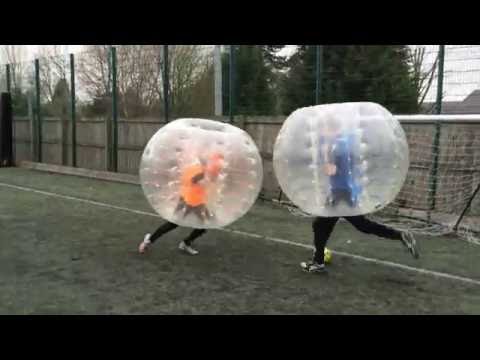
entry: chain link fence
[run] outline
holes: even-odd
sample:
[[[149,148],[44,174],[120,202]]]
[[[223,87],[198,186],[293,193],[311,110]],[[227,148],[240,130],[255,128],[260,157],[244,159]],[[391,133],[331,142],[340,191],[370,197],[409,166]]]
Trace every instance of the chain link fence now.
[[[37,60],[0,65],[0,91],[11,91],[13,104],[16,161],[27,160],[99,170],[136,174],[144,146],[155,132],[167,122],[182,117],[212,118],[233,123],[249,132],[257,143],[264,161],[265,177],[263,196],[268,199],[283,199],[271,165],[274,140],[286,116],[299,107],[331,102],[372,101],[382,104],[395,114],[480,114],[480,46],[468,45],[449,46],[431,45],[359,46],[302,45],[292,46],[289,56],[280,55],[286,48],[274,45],[94,45],[77,54],[47,53]],[[439,206],[445,206],[455,194],[462,194],[456,206],[460,210],[478,182],[478,159],[474,155],[478,142],[478,126],[445,131],[439,126],[419,126],[411,124],[405,127],[413,150],[430,159],[437,159],[438,164],[423,171],[412,167],[409,179],[396,204],[413,207],[428,209],[431,204],[433,183]],[[450,173],[444,158],[451,149],[451,155],[468,154],[469,173],[462,173],[462,182]],[[433,181],[433,170],[437,165],[449,180]],[[407,191],[409,186],[424,186],[422,194]],[[450,193],[442,192],[446,185]]]
[[[230,121],[241,126],[246,121],[269,117],[283,118],[296,108],[323,103],[353,101],[376,101],[397,114],[453,114],[480,113],[480,46],[467,45],[453,46],[426,45],[368,46],[337,46],[305,45],[291,46],[290,56],[280,56],[283,47],[274,45],[97,45],[85,47],[85,51],[72,55],[46,52],[43,57],[33,61],[0,65],[0,89],[12,91],[15,117],[19,130],[19,157],[28,159],[25,141],[30,140],[30,158],[40,161],[99,169],[117,170],[124,155],[130,159],[120,165],[121,171],[134,171],[139,156],[132,154],[142,149],[152,132],[167,121],[181,117],[206,117]]]

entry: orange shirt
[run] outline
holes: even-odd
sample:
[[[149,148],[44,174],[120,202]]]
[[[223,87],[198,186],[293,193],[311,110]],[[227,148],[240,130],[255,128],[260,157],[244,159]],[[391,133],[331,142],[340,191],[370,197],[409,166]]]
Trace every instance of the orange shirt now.
[[[187,205],[193,206],[197,206],[201,205],[206,204],[207,200],[207,193],[205,187],[197,183],[194,183],[193,178],[199,175],[204,175],[204,167],[201,165],[192,165],[185,168],[182,174],[181,179],[181,184],[180,193],[183,199]]]

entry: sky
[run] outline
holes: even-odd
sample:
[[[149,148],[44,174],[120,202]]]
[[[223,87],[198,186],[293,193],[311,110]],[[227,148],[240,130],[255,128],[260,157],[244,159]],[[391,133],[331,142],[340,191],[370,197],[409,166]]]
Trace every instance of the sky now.
[[[39,47],[45,46],[49,46],[47,45],[23,45],[27,48],[27,52],[30,59],[33,59],[38,51]],[[64,45],[65,47],[65,53],[76,53],[82,51],[83,47],[83,45]]]
[[[50,46],[48,45],[23,45],[27,50],[27,52],[29,59],[33,59],[38,51],[39,47],[46,46]],[[65,52],[68,53],[74,53],[81,52],[84,46],[85,45],[64,45],[65,47]],[[286,45],[284,49],[283,48],[279,55],[291,56],[289,55],[293,54],[296,48],[296,45]]]
[[[24,60],[29,60],[34,59],[36,54],[37,54],[40,47],[45,46],[50,46],[48,45],[23,45],[27,50],[27,56],[28,58]],[[84,45],[65,45],[65,50],[64,48],[65,53],[75,53],[83,51]],[[295,52],[296,46],[297,45],[286,45],[285,47],[279,54],[283,56],[289,56]]]

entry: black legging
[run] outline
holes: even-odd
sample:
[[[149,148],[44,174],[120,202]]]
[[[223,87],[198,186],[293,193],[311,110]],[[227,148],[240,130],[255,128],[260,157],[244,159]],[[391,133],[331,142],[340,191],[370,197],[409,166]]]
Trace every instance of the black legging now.
[[[340,217],[316,217],[313,222],[314,242],[315,250],[314,261],[321,264],[324,264],[324,250],[328,240],[339,218]],[[402,233],[394,229],[378,223],[369,220],[364,216],[352,216],[350,217],[343,217],[349,222],[358,230],[367,234],[373,234],[383,238],[395,240],[402,240]]]
[[[205,204],[203,204],[196,206],[191,206],[186,203],[183,198],[180,198],[179,202],[175,210],[176,213],[182,211],[183,213],[183,217],[186,217],[188,214],[192,212],[203,222],[208,218],[212,219],[213,215],[213,214],[209,212],[209,211]]]
[[[150,237],[150,242],[153,243],[159,238],[163,235],[178,227],[178,225],[170,222],[166,222],[166,223],[160,226]],[[206,231],[205,229],[194,229],[191,233],[184,241],[186,245],[190,246],[193,242],[194,240],[203,235]]]

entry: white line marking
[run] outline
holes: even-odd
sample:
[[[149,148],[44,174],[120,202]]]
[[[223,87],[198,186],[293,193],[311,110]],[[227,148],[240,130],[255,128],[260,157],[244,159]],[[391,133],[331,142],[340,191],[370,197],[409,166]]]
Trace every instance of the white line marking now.
[[[373,263],[405,270],[418,272],[419,273],[431,275],[437,277],[441,277],[470,283],[480,285],[480,280],[473,279],[465,277],[419,268],[378,259],[366,257],[341,251],[331,250],[333,254]],[[270,241],[304,248],[314,250],[313,246],[283,239],[260,235],[236,230],[226,229],[221,229],[224,231],[257,238],[262,238]]]
[[[0,183],[0,186],[2,186],[24,191],[36,193],[44,195],[49,196],[71,200],[108,208],[125,211],[141,215],[151,216],[160,218],[160,216],[156,214],[148,212],[117,206],[86,199],[79,198],[66,195],[59,194],[48,192],[20,186],[2,183]]]
[[[344,252],[331,250],[333,254],[372,263],[400,269],[419,273],[436,277],[449,279],[477,285],[480,285],[480,280],[429,270],[396,263]],[[159,218],[162,218],[157,214],[99,202],[50,192],[14,185],[4,183],[0,183],[1,186],[23,191],[36,193],[44,195],[76,201],[88,204],[127,212]],[[279,238],[261,235],[253,233],[230,229],[214,229],[220,231],[227,232],[254,238],[262,239],[274,242],[314,250],[313,246]]]

